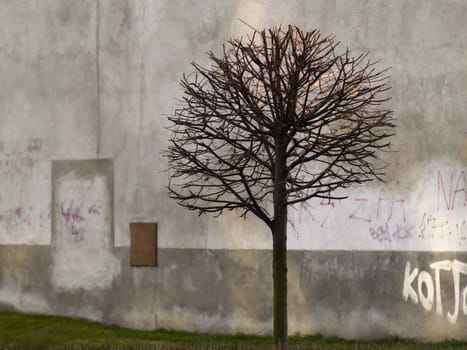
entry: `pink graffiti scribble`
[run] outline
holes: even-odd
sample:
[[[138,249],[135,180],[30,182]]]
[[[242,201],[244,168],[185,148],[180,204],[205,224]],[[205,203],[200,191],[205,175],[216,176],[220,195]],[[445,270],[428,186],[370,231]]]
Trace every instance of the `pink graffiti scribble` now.
[[[71,217],[73,221],[78,222],[84,221],[84,216],[81,214],[80,209],[78,206],[75,211],[72,213]]]
[[[367,222],[371,222],[372,221],[370,216],[369,215],[365,215],[362,213],[365,207],[366,207],[366,203],[368,202],[368,198],[355,198],[354,201],[362,203],[356,208],[354,212],[353,212],[349,215],[349,219],[359,220]]]
[[[410,227],[403,224],[397,224],[392,228],[386,221],[386,224],[382,226],[377,226],[379,227],[369,229],[371,237],[375,240],[381,241],[386,241],[390,242],[394,240],[398,241],[410,238],[413,234],[411,232],[413,228],[411,225]]]
[[[69,205],[65,206],[65,202],[62,202],[61,207],[61,214],[63,218],[64,218],[66,222],[70,221],[70,220],[74,222],[79,222],[77,223],[84,221],[85,219],[81,212],[81,207],[82,206],[78,205],[74,208],[74,201],[72,200]]]
[[[100,202],[101,201],[96,201],[95,203],[91,205],[88,209],[88,214],[93,215],[99,215],[101,213],[102,205]]]
[[[74,236],[78,239],[82,241],[83,239],[84,241],[84,229],[82,228],[78,228],[73,225],[71,227],[71,232],[72,236]]]
[[[89,216],[101,215],[102,207],[103,207],[102,202],[98,200],[89,206],[82,203],[76,204],[75,200],[71,199],[62,201],[60,205],[60,212],[65,222],[65,224],[71,235],[77,239],[84,240],[85,234],[85,228],[79,228],[80,224],[84,223]]]
[[[438,171],[437,178],[437,209],[440,210],[440,202],[443,202],[444,206],[448,211],[455,209],[456,202],[456,198],[459,193],[463,192],[463,199],[461,196],[461,203],[464,207],[467,206],[467,195],[465,175],[464,171],[461,171],[457,177],[454,188],[455,171],[450,174],[449,187],[446,182],[441,171]]]
[[[31,216],[34,208],[30,207],[25,209],[21,207],[17,207],[14,209],[10,209],[0,212],[0,221],[4,223],[8,227],[20,225],[25,224],[31,226],[31,221],[32,223]]]
[[[322,222],[321,223],[320,227],[323,228],[331,212],[334,208],[335,207],[335,203],[329,199],[325,200],[326,199],[322,199],[320,203],[320,206],[324,207],[325,206],[329,207],[325,216]]]
[[[65,220],[67,222],[70,220],[71,216],[71,211],[70,207],[66,208],[65,210],[63,202],[60,207],[61,209],[61,214],[62,216]]]

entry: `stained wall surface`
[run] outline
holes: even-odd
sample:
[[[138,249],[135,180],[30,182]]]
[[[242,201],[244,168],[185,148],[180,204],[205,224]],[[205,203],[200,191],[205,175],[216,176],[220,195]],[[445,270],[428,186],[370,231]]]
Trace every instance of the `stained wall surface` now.
[[[467,193],[465,174],[467,166],[467,23],[467,3],[463,0],[371,1],[355,0],[233,1],[110,1],[1,1],[0,5],[0,308],[77,316],[138,328],[171,328],[205,331],[271,333],[271,239],[267,228],[254,218],[238,219],[233,212],[216,219],[188,212],[167,198],[166,162],[161,153],[167,146],[167,115],[172,114],[182,92],[178,84],[182,74],[192,72],[191,61],[208,66],[207,51],[219,52],[227,39],[251,32],[240,19],[257,28],[294,24],[306,29],[319,28],[325,36],[332,33],[355,53],[369,50],[381,68],[391,67],[391,103],[398,126],[393,142],[394,152],[383,155],[388,163],[386,181],[350,189],[344,201],[312,200],[289,211],[289,309],[291,333],[318,333],[355,337],[394,335],[427,338],[463,338],[467,312],[467,255]],[[158,222],[158,268],[132,268],[129,264],[130,222]]]

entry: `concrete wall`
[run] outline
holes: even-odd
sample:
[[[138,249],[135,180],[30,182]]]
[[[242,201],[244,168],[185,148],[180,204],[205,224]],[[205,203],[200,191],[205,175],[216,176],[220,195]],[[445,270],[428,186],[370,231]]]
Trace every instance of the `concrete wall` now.
[[[231,36],[245,35],[249,30],[238,18],[258,28],[292,24],[336,34],[338,40],[356,52],[371,50],[371,57],[382,59],[381,67],[391,67],[392,103],[398,126],[393,153],[385,155],[389,165],[386,183],[350,189],[346,201],[312,201],[291,211],[288,243],[290,251],[290,332],[320,333],[354,337],[393,335],[428,338],[466,338],[463,329],[467,321],[466,238],[467,101],[464,90],[467,85],[467,5],[464,0],[370,1],[357,0],[233,1],[49,1],[0,1],[0,308],[78,316],[139,328],[159,327],[207,331],[271,333],[271,241],[269,231],[253,217],[241,221],[231,212],[217,219],[191,214],[167,199],[165,161],[159,153],[167,147],[166,115],[173,113],[182,72],[191,72],[190,61],[208,64],[205,52],[218,49]],[[129,266],[129,222],[158,222],[159,266],[155,268],[133,268]]]

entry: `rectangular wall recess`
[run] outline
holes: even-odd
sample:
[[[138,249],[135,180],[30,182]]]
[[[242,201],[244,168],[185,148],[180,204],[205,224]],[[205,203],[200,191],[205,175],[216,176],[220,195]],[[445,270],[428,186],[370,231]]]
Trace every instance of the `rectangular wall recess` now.
[[[131,243],[131,253],[130,262],[131,266],[157,266],[157,223],[130,223]]]

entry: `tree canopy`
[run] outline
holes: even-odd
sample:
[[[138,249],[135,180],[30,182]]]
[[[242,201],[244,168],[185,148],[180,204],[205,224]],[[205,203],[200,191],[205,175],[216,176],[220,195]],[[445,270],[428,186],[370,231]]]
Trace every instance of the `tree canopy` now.
[[[286,147],[286,205],[293,204],[315,197],[334,198],[333,191],[353,184],[366,182],[383,175],[383,163],[379,162],[377,150],[387,148],[393,131],[392,111],[379,107],[388,98],[380,95],[388,89],[386,71],[376,71],[376,64],[369,61],[367,52],[353,57],[348,49],[338,54],[338,45],[333,36],[322,37],[318,30],[304,32],[292,25],[285,31],[278,27],[269,30],[255,31],[250,38],[230,39],[221,56],[209,53],[212,66],[204,68],[194,62],[195,74],[184,75],[181,83],[185,94],[178,109],[170,119],[173,123],[171,143],[168,154],[171,173],[170,193],[181,205],[193,210],[218,214],[227,209],[241,209],[244,216],[250,211],[270,226],[274,217],[271,207],[273,193],[275,158],[278,138]]]

